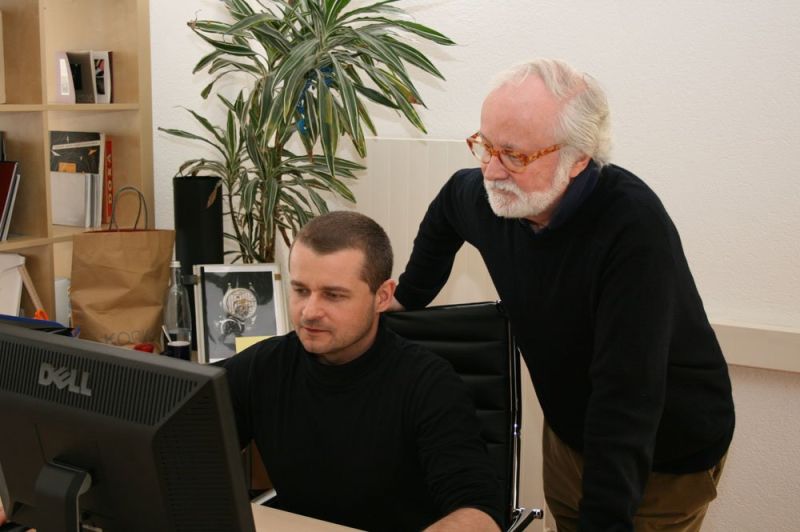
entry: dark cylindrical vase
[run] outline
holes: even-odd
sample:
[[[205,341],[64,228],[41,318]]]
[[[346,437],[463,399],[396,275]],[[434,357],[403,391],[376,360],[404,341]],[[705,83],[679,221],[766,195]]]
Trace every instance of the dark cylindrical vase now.
[[[218,190],[214,202],[208,206],[208,200],[221,178],[209,176],[179,176],[173,178],[174,216],[176,260],[180,261],[184,279],[190,279],[195,264],[222,264],[224,260],[222,202],[222,190]],[[196,349],[197,344],[196,335],[196,309],[193,286],[187,286],[192,314],[192,348]]]

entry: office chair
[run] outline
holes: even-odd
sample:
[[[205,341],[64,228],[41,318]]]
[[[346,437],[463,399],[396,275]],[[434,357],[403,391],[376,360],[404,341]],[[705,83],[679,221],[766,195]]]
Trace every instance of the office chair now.
[[[486,302],[430,307],[422,310],[387,313],[383,318],[388,327],[401,336],[420,344],[449,361],[465,383],[475,403],[482,434],[501,483],[505,508],[503,530],[510,531],[524,530],[534,519],[544,517],[541,509],[526,509],[519,506],[520,435],[521,421],[520,356],[510,332],[509,322],[503,311],[501,303]]]

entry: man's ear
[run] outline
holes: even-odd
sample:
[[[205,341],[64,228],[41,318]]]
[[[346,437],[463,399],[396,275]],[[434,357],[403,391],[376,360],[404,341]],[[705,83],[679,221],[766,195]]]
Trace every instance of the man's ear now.
[[[393,301],[395,291],[398,283],[393,279],[388,279],[381,284],[376,291],[376,297],[375,302],[376,312],[379,313],[386,311]]]
[[[591,159],[588,155],[583,155],[582,157],[575,161],[570,169],[569,175],[570,179],[574,178],[584,170],[588,165]]]

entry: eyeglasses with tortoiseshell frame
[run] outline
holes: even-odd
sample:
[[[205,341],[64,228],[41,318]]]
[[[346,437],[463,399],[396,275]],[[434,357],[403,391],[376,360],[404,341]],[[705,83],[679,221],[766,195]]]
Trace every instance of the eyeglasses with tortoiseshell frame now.
[[[504,148],[495,148],[481,137],[479,131],[466,139],[468,147],[477,160],[484,164],[488,164],[493,156],[497,157],[506,169],[512,172],[521,172],[527,166],[536,160],[550,153],[557,151],[562,148],[562,144],[555,144],[537,151],[531,154],[527,154]]]

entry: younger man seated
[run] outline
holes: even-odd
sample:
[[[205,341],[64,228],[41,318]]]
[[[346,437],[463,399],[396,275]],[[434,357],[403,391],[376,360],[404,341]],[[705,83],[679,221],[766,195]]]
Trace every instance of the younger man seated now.
[[[288,335],[270,338],[225,361],[241,446],[255,440],[278,494],[275,507],[365,530],[496,530],[501,514],[500,490],[479,431],[473,405],[460,378],[446,361],[392,333],[381,324],[380,315],[392,301],[396,284],[390,279],[393,259],[390,241],[381,227],[365,215],[340,211],[315,218],[298,233],[290,254],[290,314],[296,330]]]

